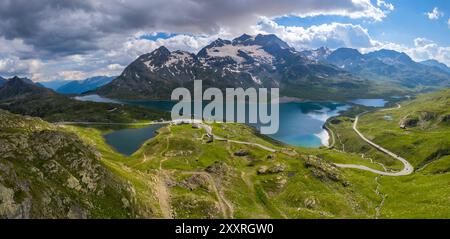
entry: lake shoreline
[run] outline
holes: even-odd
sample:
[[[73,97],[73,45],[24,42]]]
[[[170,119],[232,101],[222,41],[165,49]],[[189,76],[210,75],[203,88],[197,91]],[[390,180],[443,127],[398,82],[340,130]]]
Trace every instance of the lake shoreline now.
[[[293,97],[280,97],[280,116],[279,123],[280,127],[277,133],[272,135],[264,135],[271,139],[282,143],[286,145],[297,147],[312,148],[329,147],[331,135],[324,127],[328,120],[333,117],[340,115],[351,107],[349,104],[329,101],[324,102],[316,101],[311,101]],[[75,99],[80,100],[100,102],[112,102],[122,104],[139,105],[145,107],[163,111],[170,111],[175,101],[145,101],[141,100],[131,101],[122,101],[115,99],[110,99],[95,95],[86,95],[81,97],[75,97]],[[262,125],[258,123],[256,124],[244,123],[258,130]]]

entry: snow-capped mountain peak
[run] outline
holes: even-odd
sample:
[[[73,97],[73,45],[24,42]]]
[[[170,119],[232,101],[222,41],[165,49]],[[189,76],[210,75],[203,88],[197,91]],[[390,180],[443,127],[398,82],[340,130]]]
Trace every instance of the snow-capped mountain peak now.
[[[327,58],[332,52],[329,48],[325,47],[320,47],[320,48],[313,50],[305,50],[301,52],[302,55],[309,60],[314,61],[326,61]]]

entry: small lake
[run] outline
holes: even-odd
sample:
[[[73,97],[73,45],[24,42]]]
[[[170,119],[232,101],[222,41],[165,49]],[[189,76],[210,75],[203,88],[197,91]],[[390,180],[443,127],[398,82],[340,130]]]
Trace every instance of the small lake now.
[[[118,152],[128,156],[132,154],[140,148],[143,143],[149,139],[153,138],[156,134],[157,130],[165,125],[150,125],[145,127],[139,128],[130,128],[118,130],[102,135],[105,139],[106,143],[113,147]]]
[[[328,145],[329,136],[327,131],[323,129],[324,123],[331,117],[339,115],[339,112],[348,109],[348,105],[332,102],[291,102],[287,103],[280,103],[280,118],[279,131],[275,134],[267,136],[289,145],[313,148]],[[119,149],[119,145],[123,145],[127,150],[126,154],[130,154],[139,148],[142,142],[154,136],[154,129],[144,132],[138,129],[129,129],[117,131],[106,136],[108,144],[114,147],[120,152],[125,152]],[[90,95],[75,98],[79,100],[102,102],[109,102],[127,104],[139,105],[150,108],[165,111],[170,111],[175,102],[169,101],[141,101],[113,100],[94,95]],[[262,125],[256,124],[248,124],[258,128]],[[152,133],[151,137],[146,133]],[[140,140],[134,140],[135,136]]]
[[[352,103],[369,107],[384,107],[388,101],[387,101],[383,99],[359,99],[352,101]]]
[[[86,95],[84,96],[77,96],[73,98],[80,101],[87,101],[103,103],[123,103],[117,100],[106,98],[104,98],[98,95]]]

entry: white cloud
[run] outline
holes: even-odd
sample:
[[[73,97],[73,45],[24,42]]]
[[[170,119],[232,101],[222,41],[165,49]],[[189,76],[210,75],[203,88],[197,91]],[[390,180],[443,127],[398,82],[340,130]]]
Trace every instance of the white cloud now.
[[[449,66],[450,66],[450,47],[446,47],[440,46],[436,43],[430,40],[422,38],[416,38],[415,41],[416,43],[417,39],[421,39],[422,40],[418,40],[423,44],[414,45],[416,46],[413,48],[407,49],[406,52],[414,59],[418,61],[433,59],[437,60]]]
[[[435,8],[430,12],[425,13],[428,17],[431,20],[435,20],[439,19],[439,18],[444,16],[444,13],[440,11],[439,10],[437,7],[433,7]]]
[[[229,34],[224,32],[219,34],[207,35],[190,35],[182,34],[171,37],[166,39],[160,38],[155,41],[151,41],[144,39],[140,39],[139,37],[132,39],[125,43],[127,49],[131,51],[135,51],[143,53],[149,52],[161,46],[164,46],[171,50],[182,50],[191,52],[196,53],[202,48],[210,42],[220,37],[224,38],[233,36]]]
[[[369,35],[368,30],[358,25],[339,23],[334,22],[329,24],[315,25],[306,28],[294,26],[282,26],[271,20],[266,18],[263,18],[256,28],[257,33],[271,33],[275,34],[295,48],[297,49],[312,48],[317,48],[322,46],[326,46],[332,49],[341,47],[364,48],[374,47],[376,43]]]
[[[386,17],[386,13],[369,0],[267,0],[237,0],[233,1],[213,0],[126,0],[91,0],[87,1],[79,0],[67,1],[41,0],[37,2],[23,1],[0,1],[0,35],[10,39],[22,39],[25,43],[33,46],[44,54],[63,56],[74,54],[83,54],[103,48],[100,42],[117,34],[128,35],[138,31],[154,32],[159,31],[199,34],[218,34],[221,28],[234,33],[246,31],[255,24],[260,16],[271,18],[288,15],[304,16],[320,16],[329,15],[380,21]],[[28,10],[25,15],[24,9]]]
[[[450,66],[450,47],[441,46],[434,42],[430,40],[425,38],[421,37],[414,39],[414,47],[407,47],[409,46],[389,42],[385,43],[381,43],[376,47],[366,50],[371,51],[381,49],[389,49],[401,52],[404,52],[410,56],[414,60],[419,62],[420,61],[432,59],[437,60],[449,66]]]
[[[125,66],[118,64],[110,64],[107,66],[107,70],[108,69],[112,71],[122,71],[125,67]]]
[[[62,71],[58,73],[59,77],[64,79],[71,80],[81,80],[87,78],[88,74],[86,72],[76,71]]]
[[[449,18],[447,23],[450,30],[450,18]]]
[[[434,42],[425,38],[419,38],[421,37],[414,39],[414,43],[415,47],[422,47],[433,43]]]
[[[312,16],[334,15],[380,22],[388,14],[380,8],[390,8],[388,3],[373,4],[371,0],[280,0],[276,1],[268,0],[226,1],[218,0],[137,0],[59,1],[56,5],[53,0],[43,0],[38,2],[22,1],[0,1],[0,75],[4,76],[14,74],[30,77],[38,81],[44,81],[68,77],[73,78],[88,77],[98,74],[115,75],[138,56],[150,52],[163,44],[172,50],[179,49],[196,52],[211,41],[219,37],[229,39],[246,32],[252,34],[256,33],[254,26],[262,16],[269,18],[290,15],[303,17]],[[294,39],[291,43],[305,46],[324,43],[334,46],[342,43],[351,46],[368,45],[362,28],[329,24],[302,30],[311,35],[311,40],[298,38],[295,42],[294,32],[301,29],[290,29],[294,33],[286,33],[285,37]],[[180,33],[172,38],[153,41],[141,39],[140,34],[159,31]],[[352,40],[349,34],[356,34],[357,40]],[[24,9],[28,9],[27,14],[22,14]],[[330,39],[321,42],[319,38]],[[337,32],[332,35],[333,27]]]
[[[0,58],[0,76],[9,77],[17,75],[25,75],[30,76],[33,74],[37,73],[42,66],[43,68],[43,64],[40,60],[32,59],[22,60],[17,57],[2,57],[4,58]]]
[[[389,10],[389,11],[393,11],[395,8],[393,4],[386,2],[383,0],[377,0],[377,6],[379,7],[383,7]]]

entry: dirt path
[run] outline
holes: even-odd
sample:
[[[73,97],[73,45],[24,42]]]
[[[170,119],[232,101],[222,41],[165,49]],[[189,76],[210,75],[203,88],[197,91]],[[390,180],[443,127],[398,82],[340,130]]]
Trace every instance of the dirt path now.
[[[163,218],[173,218],[170,201],[170,194],[168,190],[167,185],[165,181],[165,173],[159,171],[158,176],[156,182],[156,191],[159,203]]]
[[[159,168],[157,180],[156,189],[160,207],[164,218],[173,218],[173,216],[171,208],[170,198],[170,194],[169,190],[167,186],[166,179],[168,177],[167,173],[163,168],[163,163],[169,159],[163,155],[168,150],[170,142],[170,137],[168,137],[166,141],[166,148],[160,154],[160,156],[164,158],[162,158],[159,163]],[[169,132],[170,130],[170,125],[168,128]]]
[[[233,218],[234,214],[234,210],[232,205],[225,197],[223,193],[219,188],[214,179],[210,174],[206,172],[196,171],[183,171],[182,174],[197,175],[203,176],[207,179],[209,184],[211,185],[214,192],[215,193],[218,200],[219,206],[220,209],[224,218]]]

